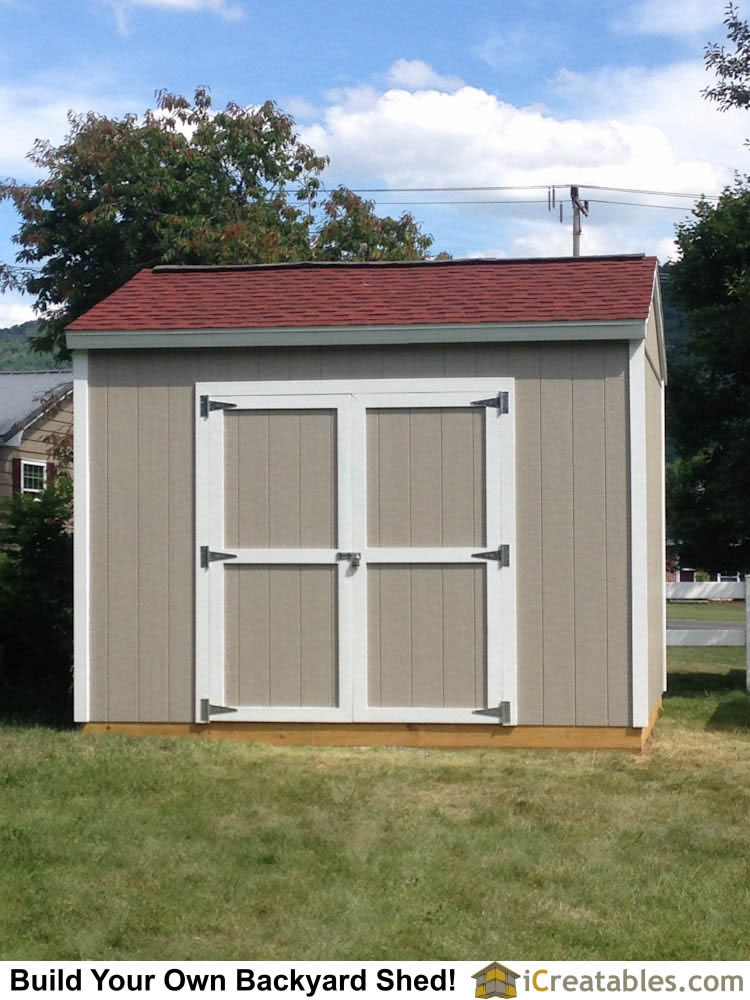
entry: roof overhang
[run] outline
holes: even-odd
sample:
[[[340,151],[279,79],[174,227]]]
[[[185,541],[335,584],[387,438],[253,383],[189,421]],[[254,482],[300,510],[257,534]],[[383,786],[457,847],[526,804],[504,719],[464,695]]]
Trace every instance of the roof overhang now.
[[[398,326],[355,326],[210,329],[67,331],[67,346],[71,349],[110,349],[183,348],[366,346],[382,344],[489,343],[560,341],[641,340],[646,338],[647,322],[646,318],[608,321],[556,322],[505,324],[501,323],[448,325],[434,324]]]
[[[65,383],[64,388],[52,395],[48,401],[17,422],[4,436],[0,436],[0,446],[14,448],[20,447],[26,431],[51,411],[51,410],[73,393],[73,387],[72,383]]]

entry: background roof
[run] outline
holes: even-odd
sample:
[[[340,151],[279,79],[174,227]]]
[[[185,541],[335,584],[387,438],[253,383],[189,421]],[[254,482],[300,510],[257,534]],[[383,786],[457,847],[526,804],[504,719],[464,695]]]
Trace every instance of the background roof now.
[[[71,372],[63,370],[54,371],[10,372],[0,372],[0,443],[13,436],[20,427],[25,427],[46,408],[40,404],[40,398],[51,391],[56,391],[57,397],[72,388]]]
[[[142,271],[68,326],[71,331],[183,330],[402,325],[645,320],[649,313],[657,258],[636,256],[447,261],[443,262],[267,265],[219,268],[161,267]]]

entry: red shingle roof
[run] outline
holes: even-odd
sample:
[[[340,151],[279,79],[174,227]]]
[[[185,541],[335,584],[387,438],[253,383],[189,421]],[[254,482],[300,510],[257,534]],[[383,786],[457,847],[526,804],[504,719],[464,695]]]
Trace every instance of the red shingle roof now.
[[[622,256],[516,260],[477,260],[400,264],[308,264],[222,268],[155,268],[141,272],[68,326],[71,331],[177,330],[433,324],[462,324],[644,320],[648,317],[657,260],[652,257]]]

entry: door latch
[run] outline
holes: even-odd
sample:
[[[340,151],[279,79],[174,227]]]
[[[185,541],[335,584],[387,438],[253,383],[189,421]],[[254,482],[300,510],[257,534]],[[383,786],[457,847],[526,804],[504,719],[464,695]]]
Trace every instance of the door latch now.
[[[359,567],[361,560],[361,552],[338,552],[335,558],[339,561],[349,561],[353,569]]]

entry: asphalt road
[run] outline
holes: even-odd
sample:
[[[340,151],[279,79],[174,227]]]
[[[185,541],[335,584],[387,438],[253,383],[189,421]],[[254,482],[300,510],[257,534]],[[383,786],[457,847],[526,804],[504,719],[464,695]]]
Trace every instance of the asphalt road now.
[[[722,629],[745,630],[745,622],[725,622],[707,621],[685,620],[670,618],[667,621],[667,629]]]

